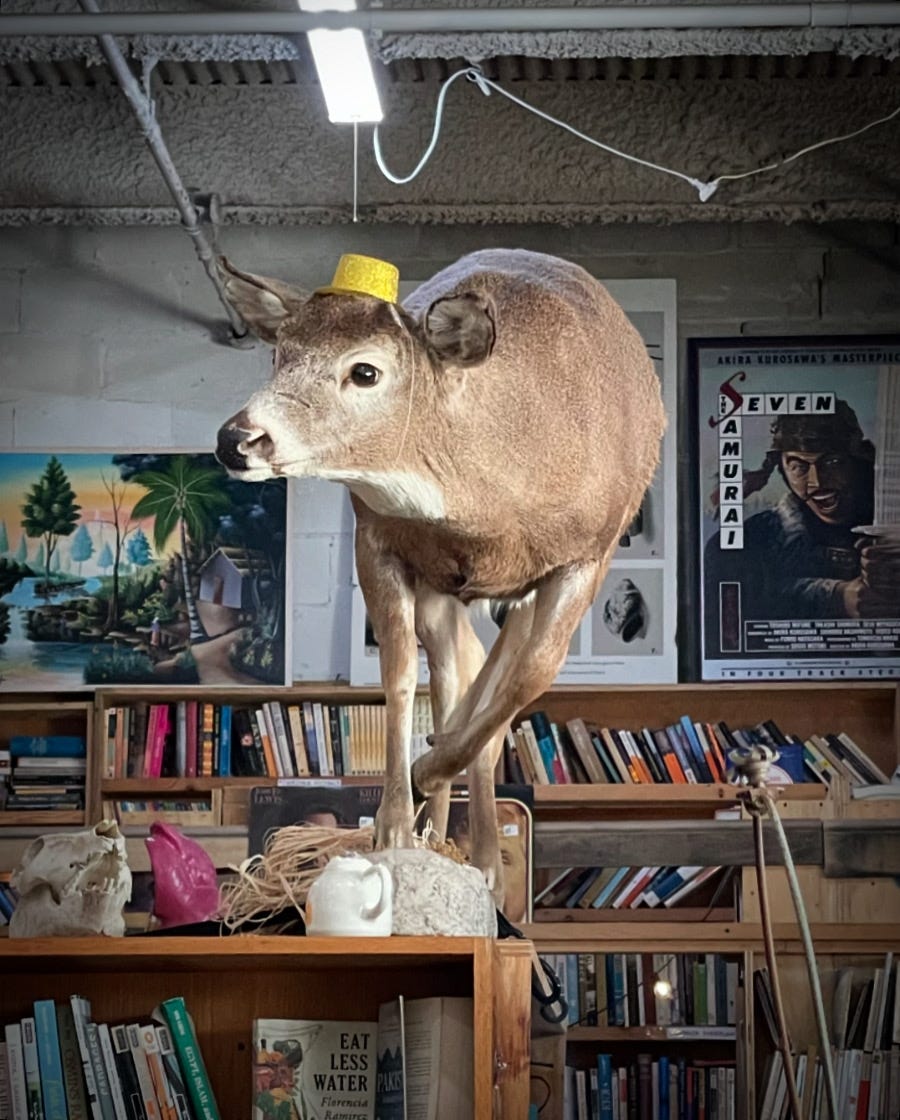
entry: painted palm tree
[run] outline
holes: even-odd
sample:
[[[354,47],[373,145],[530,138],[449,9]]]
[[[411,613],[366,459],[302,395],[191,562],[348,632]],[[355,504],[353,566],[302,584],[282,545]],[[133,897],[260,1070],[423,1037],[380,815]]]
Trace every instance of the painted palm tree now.
[[[155,550],[160,553],[170,535],[177,527],[180,534],[180,562],[184,597],[189,623],[189,637],[191,641],[202,641],[207,637],[198,612],[191,585],[187,556],[187,537],[196,545],[210,536],[219,514],[228,509],[229,503],[222,484],[223,476],[221,468],[203,463],[183,454],[172,458],[163,470],[149,470],[136,473],[131,480],[147,490],[132,509],[132,520],[153,517],[153,538]]]

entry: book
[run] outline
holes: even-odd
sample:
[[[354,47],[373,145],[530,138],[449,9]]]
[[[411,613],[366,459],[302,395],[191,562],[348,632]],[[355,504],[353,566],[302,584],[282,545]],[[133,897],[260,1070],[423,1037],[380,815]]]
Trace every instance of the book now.
[[[41,757],[45,756],[75,758],[86,757],[86,741],[83,736],[63,735],[30,736],[24,735],[12,735],[9,740],[9,750],[13,759],[24,757]]]
[[[164,1072],[175,1109],[177,1120],[192,1120],[184,1077],[180,1067],[168,1027],[162,1024],[155,1024],[155,1030]]]
[[[253,1060],[253,1120],[270,1120],[274,1117],[321,1116],[337,1113],[347,1120],[374,1120],[377,1022],[367,1021],[339,1021],[300,1019],[255,1019],[252,1032]]]
[[[404,999],[402,995],[394,1000],[382,1003],[379,1008],[376,1045],[376,1072],[374,1106],[374,1120],[407,1120],[405,1084],[405,1014]]]
[[[55,1003],[48,999],[34,1000],[34,1018],[39,1064],[44,1120],[68,1120],[65,1085],[62,1066]]]
[[[93,1068],[98,1100],[100,1105],[103,1120],[116,1120],[115,1106],[107,1068],[102,1053],[97,1025],[88,1018],[83,1025],[87,1041],[90,1062]],[[91,1013],[88,1008],[87,1015]]]
[[[21,1019],[21,1031],[24,1069],[29,1120],[43,1120],[43,1098],[39,1064],[39,1060],[34,1017],[30,1016]]]
[[[157,1095],[151,1070],[148,1055],[142,1043],[140,1028],[136,1022],[125,1025],[125,1032],[135,1070],[140,1098],[144,1112],[148,1120],[162,1120],[162,1113],[161,1104]]]
[[[404,1068],[408,1120],[471,1120],[474,1115],[473,1096],[474,1074],[474,1038],[473,999],[453,996],[404,1000]]]
[[[24,1055],[21,1023],[15,1022],[5,1025],[4,1032],[9,1091],[11,1120],[29,1120],[29,1104],[24,1062]]]
[[[140,1083],[124,1025],[114,1025],[109,1028],[117,1072],[128,1120],[147,1120]]]
[[[90,1016],[90,1003],[82,997],[73,994],[69,1000],[78,1043],[86,1091],[86,1096],[93,1120],[105,1120],[99,1100],[98,1089],[88,1039],[86,1026]]]
[[[170,1030],[173,1044],[184,1076],[195,1120],[222,1120],[199,1045],[193,1023],[182,997],[173,997],[164,1001],[153,1015],[155,1021],[163,1022]]]
[[[116,1120],[121,1117],[127,1120],[128,1112],[116,1063],[109,1024],[101,1023],[96,1026],[98,1041],[106,1072],[113,1104],[113,1109]]]
[[[575,750],[587,775],[589,782],[595,784],[607,784],[611,780],[603,766],[597,753],[584,719],[576,718],[566,722],[566,727]]]

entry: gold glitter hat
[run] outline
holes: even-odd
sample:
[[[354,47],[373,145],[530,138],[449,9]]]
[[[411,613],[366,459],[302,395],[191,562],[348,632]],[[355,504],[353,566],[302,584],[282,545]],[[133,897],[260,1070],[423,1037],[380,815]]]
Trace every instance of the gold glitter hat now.
[[[367,294],[388,302],[398,302],[399,269],[394,265],[379,259],[353,254],[345,254],[340,259],[331,285],[316,291],[321,294]]]

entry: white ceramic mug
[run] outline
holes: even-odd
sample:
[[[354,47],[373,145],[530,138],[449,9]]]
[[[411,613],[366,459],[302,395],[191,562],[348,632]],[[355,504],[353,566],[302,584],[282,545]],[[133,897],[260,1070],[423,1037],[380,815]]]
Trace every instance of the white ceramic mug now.
[[[390,870],[383,865],[373,863],[361,856],[351,854],[332,858],[309,889],[306,907],[307,934],[314,936],[390,936],[392,924],[392,878]]]

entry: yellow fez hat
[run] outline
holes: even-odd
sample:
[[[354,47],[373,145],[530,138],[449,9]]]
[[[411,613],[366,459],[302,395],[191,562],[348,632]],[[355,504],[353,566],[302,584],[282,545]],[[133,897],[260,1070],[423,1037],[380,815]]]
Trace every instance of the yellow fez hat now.
[[[395,265],[379,259],[353,254],[345,254],[340,259],[331,285],[317,290],[321,294],[367,294],[388,302],[397,302],[398,296],[399,270]]]

